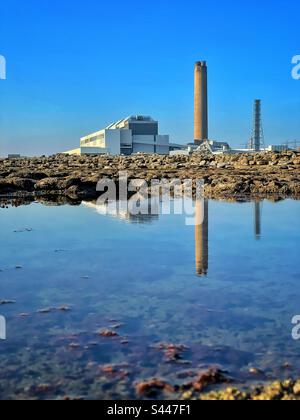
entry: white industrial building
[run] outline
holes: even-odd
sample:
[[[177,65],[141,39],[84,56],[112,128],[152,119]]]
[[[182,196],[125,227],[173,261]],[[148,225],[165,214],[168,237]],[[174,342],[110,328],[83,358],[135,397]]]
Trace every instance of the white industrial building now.
[[[158,122],[147,116],[131,116],[110,125],[104,129],[81,138],[79,148],[65,152],[67,154],[86,155],[91,154],[130,155],[134,153],[139,153],[160,154],[165,155],[169,154],[170,147],[168,135],[158,135]]]

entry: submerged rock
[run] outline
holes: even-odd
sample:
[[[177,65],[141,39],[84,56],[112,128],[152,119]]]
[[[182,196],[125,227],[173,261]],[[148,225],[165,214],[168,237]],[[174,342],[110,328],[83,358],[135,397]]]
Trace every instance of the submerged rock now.
[[[57,308],[56,309],[61,312],[69,312],[71,310],[70,307],[67,306],[67,305],[63,305]]]
[[[48,393],[52,391],[52,386],[48,384],[40,384],[36,385],[32,385],[24,389],[25,393],[29,394],[33,396],[37,395],[42,394]]]
[[[37,310],[37,313],[40,314],[47,314],[53,312],[54,308],[45,308]]]
[[[249,369],[249,373],[252,375],[257,376],[263,376],[265,375],[263,371],[262,371],[257,368],[253,367]]]
[[[103,330],[99,330],[97,334],[103,337],[116,337],[118,336],[117,332],[116,332],[112,330],[105,329]]]
[[[169,392],[170,393],[174,393],[176,390],[176,388],[170,384],[162,380],[156,379],[150,379],[152,380],[144,381],[140,382],[136,384],[136,391],[139,396],[144,396],[149,398],[157,396],[158,392],[163,391]]]
[[[58,311],[59,312],[69,312],[71,310],[69,306],[65,305],[64,305],[57,307],[53,307],[45,308],[37,310],[37,313],[40,314],[48,314],[52,312]]]
[[[78,343],[73,342],[69,344],[69,348],[73,349],[77,349],[80,348],[80,344]]]
[[[216,367],[212,367],[206,371],[200,371],[195,381],[191,382],[185,387],[190,388],[191,388],[195,391],[201,391],[205,388],[211,385],[221,384],[230,382],[229,378],[225,376],[223,371]]]
[[[155,346],[158,350],[162,350],[164,353],[165,357],[167,361],[177,361],[182,359],[183,353],[187,351],[188,347],[184,345],[180,344],[179,345],[164,343],[160,343],[156,346]]]
[[[124,368],[129,366],[125,364],[123,365],[119,365],[115,364],[117,365],[108,365],[100,366],[99,369],[101,373],[110,377],[116,378],[120,380],[122,380],[128,377],[130,375],[129,374],[128,370],[124,369]]]
[[[0,305],[15,304],[16,302],[17,301],[11,300],[0,300]]]

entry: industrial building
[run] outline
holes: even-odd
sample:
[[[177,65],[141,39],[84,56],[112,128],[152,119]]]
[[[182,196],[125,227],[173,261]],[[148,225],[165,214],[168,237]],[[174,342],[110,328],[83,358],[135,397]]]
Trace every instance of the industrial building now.
[[[165,155],[169,154],[170,147],[168,135],[159,135],[159,123],[148,116],[131,116],[110,125],[104,129],[93,133],[81,138],[79,148],[65,152],[66,154],[75,155],[86,155],[90,154],[95,155],[105,154],[116,155],[130,155],[134,153],[158,154]]]

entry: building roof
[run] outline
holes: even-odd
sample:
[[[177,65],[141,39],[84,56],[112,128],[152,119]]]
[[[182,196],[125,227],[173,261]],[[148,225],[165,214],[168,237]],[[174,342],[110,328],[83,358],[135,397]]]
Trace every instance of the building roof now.
[[[149,116],[135,115],[137,116],[130,116],[126,118],[113,123],[106,127],[106,129],[120,129],[124,128],[130,123],[138,123],[140,122],[145,123],[149,122],[150,123],[154,123],[158,122],[156,121]]]

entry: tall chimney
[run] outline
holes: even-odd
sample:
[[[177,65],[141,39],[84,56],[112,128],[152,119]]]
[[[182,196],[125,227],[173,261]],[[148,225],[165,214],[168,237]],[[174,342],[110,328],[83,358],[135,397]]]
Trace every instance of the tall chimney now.
[[[194,106],[194,139],[196,144],[205,140],[208,140],[208,104],[207,81],[207,65],[205,61],[196,62],[195,67],[195,87]]]
[[[253,133],[254,141],[254,150],[258,152],[261,150],[262,136],[262,129],[261,108],[261,100],[257,99],[254,103],[254,129],[253,127],[254,135]]]

